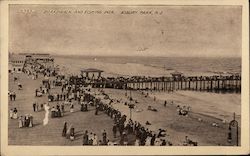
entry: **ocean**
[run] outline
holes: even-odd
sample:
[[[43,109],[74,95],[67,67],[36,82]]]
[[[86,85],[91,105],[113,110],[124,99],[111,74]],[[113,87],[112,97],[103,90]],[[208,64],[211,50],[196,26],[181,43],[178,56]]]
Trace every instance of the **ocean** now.
[[[66,56],[54,56],[56,64],[66,67],[68,65],[72,67],[71,71],[75,71],[74,73],[78,72],[74,70],[79,70],[82,68],[98,68],[105,71],[109,74],[118,75],[130,75],[134,73],[136,75],[143,75],[144,72],[144,76],[160,76],[168,74],[174,71],[182,72],[187,75],[194,75],[199,76],[199,74],[205,75],[224,74],[241,73],[241,58],[227,58],[189,57],[149,57],[127,56]],[[127,73],[126,70],[130,70]],[[135,73],[130,71],[136,71]],[[145,71],[148,70],[148,73]]]

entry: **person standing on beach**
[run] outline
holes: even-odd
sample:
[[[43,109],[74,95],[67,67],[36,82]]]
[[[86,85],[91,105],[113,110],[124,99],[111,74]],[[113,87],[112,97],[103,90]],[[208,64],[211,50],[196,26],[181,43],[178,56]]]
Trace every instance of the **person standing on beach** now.
[[[72,103],[70,107],[70,112],[73,113],[74,111],[74,104]]]
[[[74,128],[71,128],[70,131],[70,139],[72,142],[75,138],[75,135]]]
[[[39,111],[39,104],[37,102],[36,107],[36,111]]]

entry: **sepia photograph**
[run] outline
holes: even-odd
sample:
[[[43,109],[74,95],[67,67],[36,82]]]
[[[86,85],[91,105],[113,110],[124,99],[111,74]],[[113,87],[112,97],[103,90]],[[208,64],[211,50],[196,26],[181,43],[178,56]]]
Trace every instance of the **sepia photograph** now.
[[[191,146],[208,147],[212,146],[221,147],[242,147],[242,133],[242,111],[244,100],[242,95],[244,91],[242,87],[243,57],[243,5],[177,5],[143,4],[139,5],[123,4],[8,4],[8,51],[7,71],[7,86],[8,97],[5,111],[8,115],[6,119],[7,127],[7,146],[36,146],[79,147],[83,146],[96,148],[114,146],[122,148],[130,146],[142,147],[163,146],[171,146],[178,147]]]

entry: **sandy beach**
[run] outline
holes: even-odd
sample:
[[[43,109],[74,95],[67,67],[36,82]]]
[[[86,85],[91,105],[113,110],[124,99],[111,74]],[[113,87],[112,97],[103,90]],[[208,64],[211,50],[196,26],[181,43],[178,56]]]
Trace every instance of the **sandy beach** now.
[[[176,105],[182,105],[188,103],[185,98],[194,98],[194,95],[190,94],[184,98],[178,93],[169,93],[168,96],[164,96],[164,100],[159,98],[162,94],[166,95],[168,93],[150,93],[150,97],[145,98],[140,91],[132,91],[132,97],[139,102],[135,104],[136,108],[132,112],[132,119],[138,121],[145,124],[147,120],[153,125],[146,125],[146,127],[152,130],[156,131],[160,128],[162,129],[166,129],[169,135],[167,138],[172,141],[176,145],[180,144],[187,135],[194,140],[198,141],[200,145],[228,145],[227,141],[228,123],[222,123],[222,117],[228,117],[227,120],[232,120],[232,116],[233,110],[227,112],[228,116],[221,113],[219,109],[217,111],[209,109],[213,104],[207,102],[199,103],[207,108],[200,109],[201,106],[193,105],[190,103],[192,110],[188,117],[179,116],[176,110]],[[112,97],[118,100],[129,103],[129,100],[124,96],[126,91],[120,90],[105,89],[105,92],[109,94]],[[129,111],[128,106],[119,104],[115,104],[114,106],[129,116]],[[167,108],[163,106],[165,98],[169,103],[173,100],[175,104],[167,104]],[[159,110],[156,112],[147,110],[147,106],[151,106]],[[213,122],[219,123],[219,127],[213,127],[212,124]],[[202,122],[198,121],[199,117],[203,120]],[[153,100],[153,96],[156,96],[156,101]],[[198,99],[197,103],[202,102]],[[196,100],[192,99],[192,101],[196,101]],[[208,110],[208,114],[205,110]],[[221,114],[221,116],[217,115]],[[220,96],[220,94],[217,95]]]

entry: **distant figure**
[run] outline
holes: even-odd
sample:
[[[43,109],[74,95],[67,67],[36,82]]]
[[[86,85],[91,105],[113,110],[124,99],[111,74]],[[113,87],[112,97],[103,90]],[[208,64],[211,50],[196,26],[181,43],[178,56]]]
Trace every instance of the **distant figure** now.
[[[70,112],[73,113],[74,111],[74,105],[72,103],[70,107]]]
[[[13,99],[15,102],[16,98],[16,94],[17,93],[13,92]]]
[[[113,134],[114,138],[116,138],[117,128],[115,123],[113,126]]]
[[[107,143],[107,134],[105,130],[104,130],[102,134],[103,136],[103,145],[106,145]]]
[[[18,123],[20,129],[21,128],[23,127],[22,119],[22,117],[21,115],[18,119]]]
[[[33,118],[32,114],[29,114],[29,127],[33,127]]]
[[[14,114],[13,109],[10,109],[10,114],[9,114],[11,119],[13,119],[13,112]]]
[[[20,82],[18,82],[18,90],[21,90],[22,88],[22,86]]]
[[[71,128],[70,131],[70,139],[72,142],[75,138],[75,135],[74,128]]]
[[[17,119],[18,117],[17,111],[18,112],[16,108],[14,108],[13,113],[13,119]]]
[[[94,146],[98,145],[98,138],[96,134],[94,134],[93,139],[93,144]]]
[[[64,122],[64,128],[63,126],[62,136],[65,137],[66,137],[67,127],[67,122]]]
[[[46,104],[44,105],[45,113],[45,117],[43,121],[43,124],[44,126],[48,124],[49,118],[49,108],[50,108],[48,104]]]
[[[33,105],[33,110],[35,113],[36,109],[36,102],[34,102]]]
[[[67,130],[66,133],[66,139],[70,139],[71,132],[72,124],[71,124]]]
[[[83,145],[88,145],[89,144],[89,140],[88,131],[86,130],[83,136]]]

